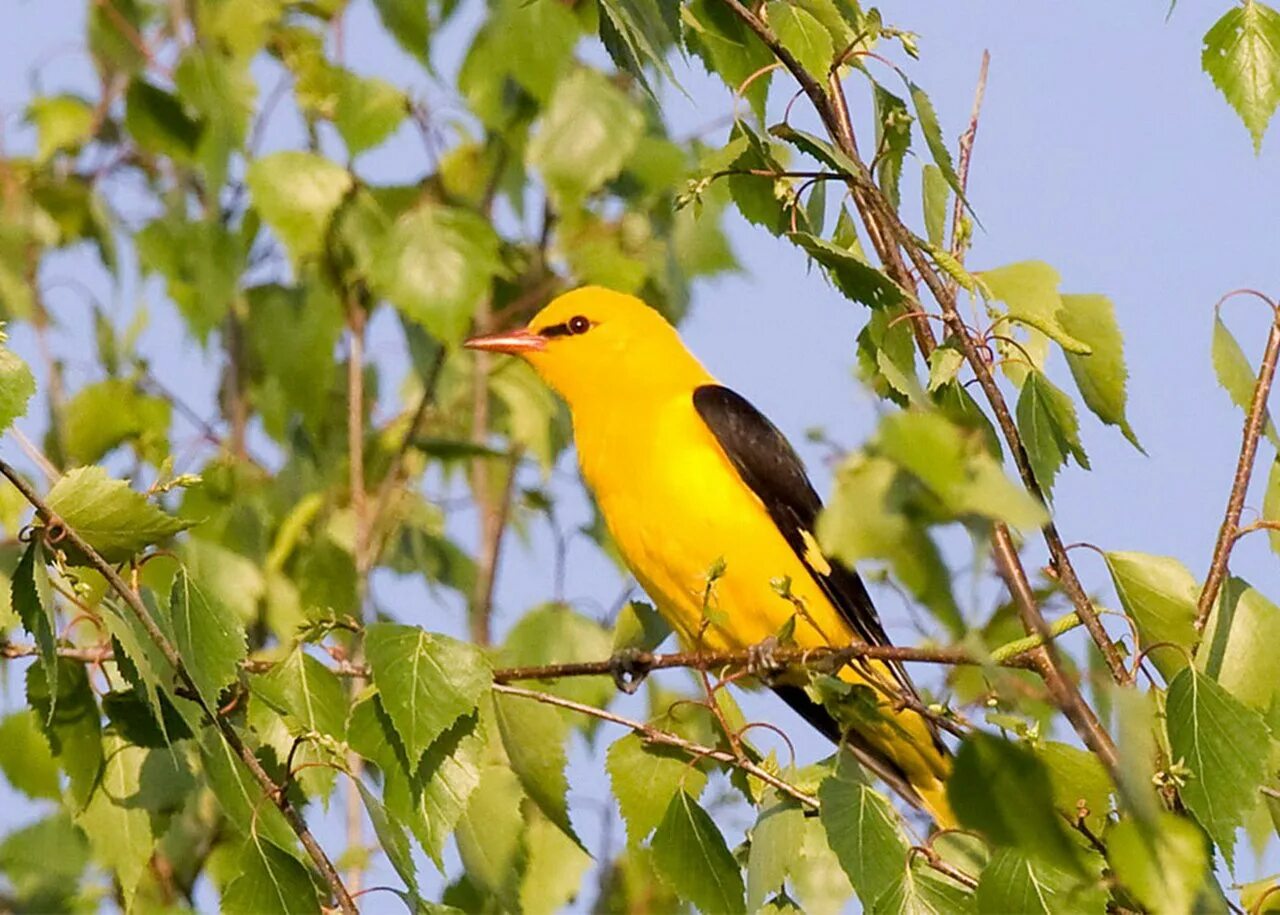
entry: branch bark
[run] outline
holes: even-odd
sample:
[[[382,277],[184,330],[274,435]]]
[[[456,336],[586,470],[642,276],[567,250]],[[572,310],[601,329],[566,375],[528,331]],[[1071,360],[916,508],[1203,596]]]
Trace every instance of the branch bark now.
[[[1203,630],[1227,574],[1230,555],[1240,531],[1239,523],[1255,462],[1259,441],[1267,420],[1267,404],[1272,387],[1280,354],[1280,311],[1272,304],[1274,317],[1262,359],[1245,422],[1240,453],[1223,521],[1218,536],[1206,581],[1198,602],[1195,625],[1198,632]]]
[[[155,622],[139,596],[110,564],[73,528],[64,523],[16,470],[6,462],[0,460],[0,472],[13,484],[47,524],[57,524],[65,533],[65,539],[85,555],[94,569],[101,574],[134,614],[155,645],[159,648],[186,690],[198,697],[199,692],[180,655]],[[357,915],[357,910],[351,896],[332,862],[312,834],[304,819],[264,769],[251,749],[247,747],[232,724],[222,716],[216,708],[210,708],[197,698],[202,709],[219,731],[224,741],[241,760],[268,797],[273,799],[331,890],[344,915]]]

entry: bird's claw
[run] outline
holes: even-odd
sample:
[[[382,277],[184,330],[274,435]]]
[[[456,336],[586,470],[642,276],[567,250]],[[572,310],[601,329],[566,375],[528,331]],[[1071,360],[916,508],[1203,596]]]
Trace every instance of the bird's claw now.
[[[620,649],[610,658],[610,671],[617,689],[629,695],[635,693],[640,687],[649,673],[648,659],[650,653],[637,648]]]
[[[780,645],[776,636],[771,635],[759,643],[747,648],[747,673],[754,676],[768,675],[777,671],[779,665],[774,654]]]

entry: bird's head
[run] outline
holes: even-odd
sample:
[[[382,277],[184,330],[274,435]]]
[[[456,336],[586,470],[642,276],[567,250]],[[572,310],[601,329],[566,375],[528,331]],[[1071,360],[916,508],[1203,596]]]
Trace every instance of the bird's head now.
[[[683,344],[674,328],[659,312],[633,296],[590,285],[564,294],[551,301],[522,329],[469,339],[465,344],[468,348],[522,356],[574,408],[628,394],[657,391],[678,384],[687,387],[706,382],[709,376]]]

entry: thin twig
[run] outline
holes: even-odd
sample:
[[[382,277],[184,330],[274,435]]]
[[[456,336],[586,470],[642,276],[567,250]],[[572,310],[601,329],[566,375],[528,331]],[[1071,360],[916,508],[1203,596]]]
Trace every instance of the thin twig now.
[[[409,421],[392,461],[379,485],[373,510],[369,520],[370,535],[376,538],[378,544],[373,548],[374,558],[381,553],[383,540],[390,535],[390,530],[382,537],[377,536],[388,515],[393,497],[401,488],[401,477],[405,462],[424,419],[434,400],[445,357],[445,351],[442,347],[433,360],[426,376],[423,380],[423,391]]]
[[[355,529],[354,557],[356,576],[356,611],[362,621],[366,618],[369,601],[369,577],[373,559],[370,548],[370,528],[364,464],[364,353],[366,314],[356,295],[350,293],[347,308],[348,335],[347,410],[347,440],[350,500]],[[356,784],[361,777],[364,765],[363,758],[353,751],[348,754],[347,764],[352,774],[352,783],[347,786],[345,801],[346,848],[350,850],[364,847],[364,805]],[[364,871],[360,855],[353,855],[346,872],[347,883],[352,894],[358,894],[363,887]],[[364,678],[355,678],[349,687],[353,698],[363,686]],[[360,643],[357,639],[354,650],[359,661]]]
[[[969,241],[968,233],[962,233],[960,229],[964,221],[965,200],[973,147],[976,138],[981,110],[984,99],[990,61],[990,52],[984,49],[982,56],[974,100],[968,127],[960,137],[957,170],[957,177],[961,193],[957,195],[953,204],[951,253],[962,265]],[[953,296],[958,284],[953,278],[951,285]]]
[[[1226,576],[1230,555],[1237,538],[1240,519],[1256,458],[1258,443],[1267,421],[1267,405],[1280,355],[1280,315],[1276,315],[1273,320],[1246,418],[1239,457],[1223,521],[1218,536],[1208,575],[1197,606],[1196,629],[1202,632]]]
[[[357,915],[357,909],[334,865],[312,834],[303,818],[264,769],[254,753],[244,742],[231,723],[204,702],[181,656],[156,623],[139,596],[121,577],[116,568],[106,561],[78,531],[66,524],[12,466],[0,459],[0,471],[36,510],[40,518],[50,527],[57,525],[64,540],[79,550],[131,610],[187,690],[218,729],[224,741],[241,760],[267,796],[274,801],[330,888],[345,915]]]

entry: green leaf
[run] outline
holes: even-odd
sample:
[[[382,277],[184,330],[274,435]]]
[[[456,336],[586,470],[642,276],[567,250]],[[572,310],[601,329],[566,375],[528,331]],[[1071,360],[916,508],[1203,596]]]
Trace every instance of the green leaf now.
[[[0,330],[0,433],[4,432],[17,419],[25,415],[29,401],[36,389],[35,380],[29,368],[24,361],[4,345],[5,337]]]
[[[964,355],[960,349],[949,340],[937,347],[930,355],[928,360],[929,370],[928,392],[934,393],[955,379],[957,374],[964,363]]]
[[[403,826],[394,818],[380,800],[361,779],[355,777],[354,781],[365,807],[379,844],[392,866],[410,891],[416,894],[418,890],[416,871],[408,838]]]
[[[1056,315],[1063,327],[1075,338],[1085,343],[1093,351],[1087,355],[1065,351],[1066,360],[1085,403],[1103,423],[1117,427],[1138,450],[1142,448],[1126,416],[1126,383],[1128,375],[1123,352],[1123,339],[1115,318],[1114,307],[1110,299],[1099,295],[1062,294],[1062,308]]]
[[[398,87],[382,79],[361,77],[346,71],[341,70],[333,118],[334,124],[353,158],[362,152],[380,145],[397,131],[408,116],[410,105],[409,99]]]
[[[901,871],[895,882],[876,902],[873,911],[887,915],[962,915],[974,911],[973,898],[963,886],[931,870],[922,862],[912,859]]]
[[[830,142],[814,134],[796,129],[786,122],[773,125],[768,129],[770,134],[791,144],[804,153],[816,159],[839,174],[853,176],[861,174],[857,164],[842,151]],[[845,240],[837,237],[837,241],[844,244]]]
[[[1028,749],[985,733],[976,733],[966,739],[956,759],[953,773],[947,783],[947,796],[957,817],[965,827],[979,831],[992,841],[1061,867],[1074,870],[1078,868],[1074,845],[1066,832],[1065,821],[1055,806],[1049,774],[1043,763]]]
[[[896,578],[958,638],[968,629],[951,590],[951,574],[937,546],[922,524],[904,504],[904,493],[914,485],[908,475],[886,459],[854,455],[839,469],[833,496],[819,518],[817,533],[824,551],[854,567],[862,559],[879,558],[888,561]]]
[[[592,857],[526,800],[526,850],[527,860],[519,891],[520,911],[525,915],[554,915],[565,910],[579,893],[583,877],[592,864]]]
[[[430,45],[431,25],[427,3],[423,0],[374,0],[374,5],[385,28],[405,52],[414,57],[425,66],[430,66]]]
[[[651,845],[654,861],[661,879],[677,893],[706,913],[744,913],[744,887],[741,873],[720,832],[710,817],[687,792],[681,790],[672,797],[662,821],[655,831]]]
[[[1167,681],[1186,665],[1188,654],[1197,637],[1194,626],[1199,590],[1196,580],[1181,562],[1172,558],[1133,552],[1110,551],[1105,554],[1106,563],[1123,609],[1137,626],[1142,648],[1164,642],[1184,647],[1186,652],[1169,647],[1157,647],[1147,655]]]
[[[876,180],[886,197],[896,209],[900,204],[900,187],[902,166],[911,143],[911,131],[913,120],[901,98],[875,83],[873,87],[876,116]],[[935,166],[925,166],[940,176],[942,172]],[[946,190],[945,177],[942,188]]]
[[[144,763],[151,751],[127,744],[119,736],[107,734],[102,743],[105,759],[101,781],[76,821],[88,838],[94,857],[110,871],[119,883],[126,910],[132,908],[133,897],[152,857],[156,838],[152,830],[150,813],[136,800],[143,788]]]
[[[1017,849],[998,849],[982,873],[976,895],[977,912],[998,915],[1014,912],[1041,915],[1056,915],[1061,912],[1101,912],[1105,910],[1108,894],[1101,884],[1091,886],[1083,885],[1079,877],[1039,860],[1033,860]]]
[[[49,507],[66,525],[77,532],[107,561],[113,563],[125,562],[151,545],[162,541],[188,527],[191,522],[168,515],[123,481],[109,478],[105,469],[97,465],[71,470],[58,480],[48,494],[46,500]],[[69,562],[83,564],[85,559],[63,542],[58,548],[67,550]]]
[[[648,651],[654,650],[671,635],[673,630],[654,606],[643,601],[629,601],[619,612],[615,621],[612,645],[612,651],[616,652],[629,649]]]
[[[1264,713],[1271,709],[1280,694],[1280,679],[1276,674],[1274,647],[1280,643],[1280,608],[1243,580],[1232,576],[1223,584],[1218,601],[1207,622],[1196,658],[1196,667],[1215,680],[1236,698]]]
[[[431,745],[414,770],[410,763],[377,693],[361,698],[353,707],[348,726],[348,741],[353,750],[373,762],[382,770],[384,781],[384,801],[389,813],[410,827],[428,855],[440,868],[445,843],[465,810],[470,796],[480,781],[480,766],[485,747],[485,732],[476,714],[462,718]]]
[[[461,717],[472,712],[491,682],[490,669],[482,654],[473,646],[442,635],[429,633],[417,628],[389,623],[373,623],[365,629],[365,645],[374,680],[378,686],[382,700],[412,763],[420,759],[427,747]]]
[[[1263,519],[1280,525],[1280,456],[1279,454],[1272,463],[1262,502],[1262,513]],[[1280,526],[1267,532],[1273,552],[1280,554]]]
[[[694,0],[681,6],[685,43],[689,50],[701,59],[711,75],[720,78],[730,90],[735,91],[750,77],[775,62],[772,54],[734,13],[719,0]],[[762,121],[772,73],[765,70],[748,86],[744,95]]]
[[[1215,318],[1211,349],[1213,366],[1219,383],[1228,393],[1233,403],[1247,414],[1251,405],[1257,377],[1241,347],[1229,329],[1219,316]],[[1264,409],[1263,416],[1265,433],[1275,447],[1280,448],[1280,440],[1268,409]]]
[[[251,683],[254,693],[279,711],[292,719],[294,733],[319,733],[340,741],[345,739],[348,713],[348,692],[331,669],[297,646],[283,661],[279,662],[267,673],[253,676]]]
[[[15,910],[27,904],[33,911],[72,911],[81,900],[76,893],[88,861],[88,846],[82,832],[74,826],[69,814],[59,810],[44,818],[10,832],[0,842],[0,870],[7,878],[9,898],[14,898]]]
[[[638,142],[643,131],[643,115],[625,94],[598,72],[584,68],[576,70],[559,83],[526,153],[526,163],[541,176],[561,211],[573,209],[607,181],[617,176]]]
[[[1156,706],[1159,697],[1154,693],[1131,688],[1111,687],[1109,691],[1111,703],[1115,711],[1117,745],[1119,753],[1119,763],[1116,774],[1119,793],[1127,810],[1146,828],[1155,823],[1161,808],[1155,786],[1156,775],[1155,766],[1158,751],[1156,732],[1160,729]]]
[[[1069,398],[1039,370],[1031,369],[1025,378],[1016,407],[1016,420],[1037,480],[1046,494],[1050,494],[1058,471],[1065,463],[1067,456],[1073,457],[1080,466],[1089,469],[1089,463],[1079,438],[1078,422],[1074,407]]]
[[[906,299],[903,290],[883,272],[866,261],[853,251],[826,240],[804,232],[790,232],[787,237],[802,248],[819,264],[823,267],[833,285],[849,300],[862,303],[874,308],[884,308],[900,304]]]
[[[377,292],[436,337],[450,343],[458,343],[467,332],[476,306],[490,291],[492,280],[500,271],[499,240],[491,225],[476,213],[425,201],[399,218],[376,251],[370,272]]]
[[[54,680],[56,692],[52,691],[43,666],[33,665],[26,670],[26,692],[28,704],[36,711],[52,753],[68,776],[71,797],[76,807],[83,806],[89,799],[98,781],[103,762],[100,711],[83,664],[65,659],[59,659],[59,669]]]
[[[1201,60],[1202,67],[1243,121],[1253,140],[1255,153],[1260,152],[1263,135],[1280,99],[1280,13],[1256,0],[1246,0],[1242,5],[1231,8],[1206,32]]]
[[[497,134],[505,134],[515,124],[522,134],[530,114],[529,97],[544,105],[548,101],[566,69],[573,65],[573,49],[580,37],[581,28],[572,11],[561,4],[539,3],[502,3],[481,31],[464,61],[458,77],[458,86],[474,114]],[[529,35],[538,35],[538,42],[528,41]]]
[[[926,163],[922,169],[922,196],[923,214],[927,237],[930,243],[940,249],[944,244],[947,213],[946,208],[949,201],[949,186],[944,175],[936,165]]]
[[[62,449],[68,461],[81,465],[94,464],[115,448],[127,442],[135,443],[140,457],[159,465],[168,454],[168,434],[172,412],[168,400],[142,393],[135,383],[121,379],[109,379],[83,388],[63,406],[63,428]]]
[[[244,268],[245,250],[239,238],[215,219],[192,221],[170,215],[148,223],[135,237],[141,266],[147,271],[157,273],[165,278],[167,291],[198,340],[206,342],[210,333],[223,322],[237,296],[238,282]]]
[[[818,19],[802,7],[783,0],[773,0],[765,6],[765,18],[782,44],[809,73],[821,83],[825,83],[825,78],[835,60],[835,51],[831,34]]]
[[[143,150],[154,155],[168,157],[184,163],[193,161],[197,151],[203,126],[189,115],[179,99],[171,93],[140,78],[136,78],[130,82],[126,96],[125,127],[134,142]]]
[[[46,679],[50,686],[51,707],[48,711],[51,716],[56,710],[59,664],[57,653],[57,615],[43,549],[38,539],[34,539],[23,552],[11,580],[11,605],[21,620],[23,627],[35,640]]]
[[[236,877],[226,886],[221,899],[221,910],[229,915],[265,915],[277,913],[288,915],[318,912],[320,907],[315,888],[306,868],[294,858],[282,851],[270,842],[254,836],[245,843],[236,862]]]
[[[353,175],[338,164],[312,153],[290,150],[271,154],[253,161],[248,168],[246,179],[254,206],[283,242],[295,262],[323,253],[326,236],[332,217],[353,187]]]
[[[213,599],[190,577],[185,569],[180,569],[174,579],[170,595],[169,611],[174,643],[207,709],[217,709],[222,689],[237,680],[240,664],[247,656],[246,634],[240,620],[221,602]]]
[[[424,848],[440,866],[446,841],[465,812],[471,795],[480,783],[482,755],[485,749],[485,735],[476,715],[460,720],[426,751],[414,780],[415,801],[420,817],[411,823]]]
[[[1135,820],[1123,819],[1108,831],[1106,840],[1108,860],[1116,877],[1135,898],[1150,910],[1173,915],[1188,915],[1197,910],[1197,902],[1206,879],[1210,863],[1203,835],[1188,819],[1161,811],[1156,828],[1145,828]]]
[[[193,43],[187,47],[173,74],[178,96],[200,116],[204,126],[200,138],[197,158],[205,175],[205,188],[218,189],[225,183],[231,154],[243,146],[254,109],[257,86],[246,60],[236,61],[201,43]]]
[[[275,803],[266,796],[261,786],[238,755],[215,727],[200,727],[199,717],[193,715],[192,719],[204,777],[230,829],[242,837],[268,840],[279,848],[293,849],[296,844],[295,836]]]
[[[601,41],[617,66],[634,77],[652,95],[645,67],[651,65],[670,81],[674,82],[674,76],[667,61],[667,51],[674,44],[679,33],[679,12],[674,4],[655,3],[650,0],[601,0],[599,29]]]
[[[902,831],[899,819],[889,802],[869,785],[848,775],[838,772],[824,779],[819,789],[820,815],[829,843],[867,910],[874,909],[878,901],[897,884],[910,860],[909,845]]]
[[[468,877],[497,897],[506,910],[515,910],[519,888],[518,883],[524,855],[524,821],[521,811],[522,794],[518,780],[506,765],[494,764],[483,768],[478,786],[472,792],[464,814],[458,824],[457,839],[458,851]]]
[[[93,105],[83,98],[68,94],[35,97],[27,109],[27,119],[37,130],[37,156],[40,162],[48,161],[58,151],[75,151],[90,139],[95,125],[95,114]]]
[[[61,795],[56,763],[33,711],[29,709],[21,709],[6,716],[0,723],[0,770],[13,788],[32,798],[58,799]]]
[[[573,829],[568,813],[565,744],[568,734],[568,725],[554,708],[528,699],[498,693],[493,696],[494,715],[511,765],[528,797],[535,802],[546,816],[576,842],[581,843]]]
[[[757,912],[770,894],[782,891],[804,838],[804,810],[794,800],[769,793],[762,805],[752,832],[747,864],[747,911]]]
[[[1265,776],[1269,749],[1269,732],[1262,714],[1241,703],[1217,683],[1192,668],[1182,669],[1169,685],[1166,703],[1166,721],[1172,761],[1184,763],[1192,773],[1180,792],[1183,801],[1218,846],[1229,867],[1233,868],[1234,838],[1245,812],[1258,803],[1258,788]]]
[[[661,822],[677,792],[683,791],[695,798],[700,797],[708,778],[702,770],[690,764],[688,756],[669,747],[647,745],[637,734],[631,733],[615,741],[607,750],[605,767],[609,775],[612,789],[627,828],[628,841],[634,845],[641,843]]]
[[[877,443],[878,450],[914,475],[957,515],[975,515],[1005,522],[1024,530],[1033,530],[1046,522],[1047,514],[1043,506],[1023,488],[1009,479],[987,451],[939,414],[908,411],[891,414],[882,419]]]
[[[909,93],[916,110],[916,115],[927,146],[936,165],[953,192],[963,199],[964,193],[945,142],[936,112],[930,99],[922,88],[908,81]]]
[[[1100,834],[1107,826],[1112,806],[1111,799],[1113,788],[1110,777],[1098,758],[1088,751],[1063,743],[1047,741],[1036,746],[1036,754],[1049,772],[1055,806],[1074,819],[1087,809],[1086,824]]]
[[[995,300],[1003,302],[1007,308],[1006,314],[1009,319],[1041,331],[1060,344],[1065,352],[1088,356],[1092,351],[1090,346],[1069,333],[1060,321],[1063,304],[1059,290],[1060,276],[1055,269],[1042,261],[1024,261],[978,273]]]

